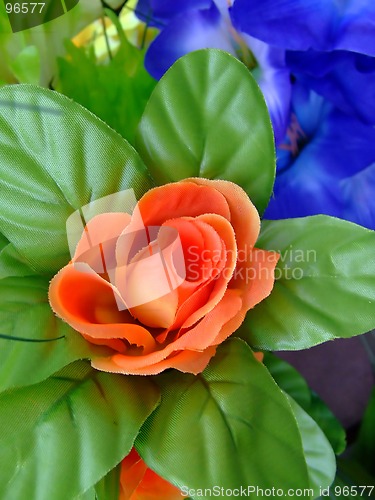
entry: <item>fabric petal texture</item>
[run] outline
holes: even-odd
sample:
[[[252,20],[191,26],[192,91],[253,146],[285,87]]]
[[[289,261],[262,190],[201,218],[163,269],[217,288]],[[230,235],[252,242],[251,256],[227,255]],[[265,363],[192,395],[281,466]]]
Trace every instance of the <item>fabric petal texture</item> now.
[[[260,229],[260,219],[257,211],[245,192],[239,186],[227,181],[193,178],[151,189],[139,200],[133,214],[100,214],[88,222],[72,259],[50,282],[49,299],[53,310],[88,341],[113,348],[113,354],[104,358],[93,358],[92,365],[97,369],[117,373],[140,375],[153,375],[169,368],[196,374],[204,370],[219,345],[240,326],[248,310],[268,296],[274,284],[274,271],[279,255],[254,248]],[[107,267],[106,255],[111,263]]]
[[[269,44],[291,50],[305,50],[312,49],[324,51],[339,50],[349,50],[375,56],[375,43],[373,35],[375,22],[375,4],[366,0],[265,0],[261,2],[254,0],[235,0],[231,12],[232,21],[236,28]]]
[[[285,142],[278,150],[279,162],[273,196],[265,213],[265,218],[272,219],[307,216],[323,213],[355,222],[371,229],[375,229],[375,209],[373,201],[373,195],[375,188],[375,129],[352,116],[344,113],[336,108],[319,96],[302,85],[295,85],[293,104],[294,119]]]
[[[154,78],[159,79],[176,60],[189,52],[200,49],[209,48],[216,48],[224,50],[235,55],[233,44],[226,24],[214,2],[208,2],[209,6],[187,10],[180,8],[178,14],[171,19],[158,36],[151,44],[146,54],[145,61],[145,66],[148,71]]]

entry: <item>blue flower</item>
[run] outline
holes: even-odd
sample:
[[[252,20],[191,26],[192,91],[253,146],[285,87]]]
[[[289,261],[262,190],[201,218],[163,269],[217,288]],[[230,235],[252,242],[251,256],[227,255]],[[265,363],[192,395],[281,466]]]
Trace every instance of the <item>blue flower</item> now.
[[[277,173],[273,196],[265,213],[265,218],[274,219],[305,216],[323,213],[352,221],[375,230],[375,205],[374,201],[375,187],[375,127],[367,125],[360,120],[348,114],[344,113],[328,101],[297,81],[293,86],[291,119],[285,141],[277,150],[278,160]]]
[[[148,49],[145,59],[145,65],[150,74],[158,80],[178,58],[191,51],[206,48],[216,48],[224,50],[241,59],[249,68],[257,80],[266,100],[275,132],[276,142],[282,140],[285,134],[288,121],[290,98],[290,74],[285,62],[285,50],[271,46],[259,40],[244,33],[239,33],[232,24],[229,13],[227,0],[187,0],[180,2],[169,0],[139,0],[137,7],[137,14],[142,20],[160,28],[161,32]]]
[[[235,0],[231,7],[229,0],[139,0],[138,10],[150,17],[162,31],[149,48],[145,60],[146,67],[155,78],[159,78],[182,55],[200,48],[221,48],[239,58],[249,67],[264,94],[273,124],[277,148],[277,175],[274,194],[266,214],[268,218],[284,218],[324,213],[347,219],[375,229],[375,205],[373,201],[375,190],[375,1],[365,0],[250,0]]]

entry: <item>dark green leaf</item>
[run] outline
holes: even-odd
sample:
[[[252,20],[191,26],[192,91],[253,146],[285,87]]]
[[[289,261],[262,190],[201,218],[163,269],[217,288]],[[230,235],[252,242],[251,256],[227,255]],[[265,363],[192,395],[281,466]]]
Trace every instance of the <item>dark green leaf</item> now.
[[[14,246],[5,239],[6,243],[2,247],[0,250],[0,280],[7,277],[18,276],[29,276],[35,274],[34,270],[30,268],[25,260],[14,247]]]
[[[29,339],[30,342],[0,338],[0,391],[17,386],[33,384],[44,379],[64,366],[78,359],[87,358],[108,354],[108,349],[89,343],[77,332],[54,315],[48,302],[48,281],[40,277],[32,277],[18,278],[14,277],[0,280],[0,334],[15,337]],[[37,339],[58,339],[47,342],[32,342]]]
[[[235,182],[243,187],[260,212],[266,208],[273,186],[275,171],[275,158],[272,129],[265,101],[255,81],[245,66],[231,55],[215,49],[208,49],[190,53],[177,61],[159,82],[148,103],[141,121],[136,141],[137,148],[157,183],[161,184],[189,177],[219,178]]]
[[[18,85],[0,88],[0,99],[4,104],[0,108],[0,230],[35,271],[50,275],[58,270],[70,260],[65,226],[67,218],[76,210],[90,202],[132,187],[138,197],[151,187],[152,183],[142,162],[133,148],[115,132],[88,111],[58,93],[29,85]]]
[[[309,486],[301,440],[296,421],[286,397],[274,382],[267,369],[255,359],[247,345],[238,339],[232,339],[221,346],[207,369],[200,376],[184,375],[177,376],[173,370],[156,378],[162,393],[162,403],[146,422],[137,438],[136,446],[142,457],[151,468],[177,486],[198,489],[216,486],[227,488],[238,488],[245,485],[257,485],[262,488],[271,488],[277,486],[284,488],[303,488]],[[200,499],[205,497],[197,493],[193,498]]]
[[[375,304],[375,232],[349,222],[321,215],[307,218],[264,222],[260,239],[256,242],[259,247],[278,251],[282,255],[275,272],[276,282],[270,296],[249,312],[245,321],[241,328],[241,336],[254,347],[267,350],[295,350],[307,348],[331,339],[342,337],[351,337],[371,330],[375,324],[374,308]]]
[[[281,389],[289,395],[299,404],[305,409],[309,407],[311,403],[311,394],[307,383],[300,373],[288,363],[273,354],[266,352],[264,355],[264,363],[269,370],[272,376]]]
[[[338,420],[323,401],[312,391],[312,398],[310,406],[305,409],[307,412],[315,421],[323,431],[330,443],[335,453],[339,455],[344,452],[346,445],[346,432]]]
[[[340,423],[321,399],[308,387],[307,383],[300,373],[287,362],[270,353],[265,353],[264,362],[273,377],[282,390],[292,397],[315,421],[325,434],[336,454],[340,454],[346,449],[346,433]]]
[[[336,465],[335,454],[323,432],[313,419],[290,397],[288,397],[289,402],[296,418],[301,436],[309,475],[310,487],[314,490],[314,494],[313,498],[317,498],[320,493],[320,488],[325,488],[331,485],[335,477],[336,469]]]
[[[72,499],[88,490],[128,454],[141,425],[157,404],[159,393],[150,379],[110,374],[96,371],[86,362],[78,362],[65,368],[58,374],[39,384],[0,394],[0,442],[0,497],[9,500],[29,499],[34,500],[63,500]]]
[[[375,455],[375,424],[374,426],[375,418],[375,388],[373,388],[369,403],[362,421],[357,441],[355,442],[354,455],[357,459],[364,467],[370,473],[375,476],[375,465],[374,461]]]
[[[375,478],[371,476],[355,461],[343,459],[338,459],[337,466],[337,474],[334,482],[329,489],[325,489],[319,500],[329,499],[336,500],[345,500],[352,499],[356,497],[359,499],[374,498],[375,492]]]
[[[120,480],[121,464],[120,465],[111,470],[110,472],[95,485],[95,493],[96,495],[95,500],[117,500],[119,497],[120,484]]]

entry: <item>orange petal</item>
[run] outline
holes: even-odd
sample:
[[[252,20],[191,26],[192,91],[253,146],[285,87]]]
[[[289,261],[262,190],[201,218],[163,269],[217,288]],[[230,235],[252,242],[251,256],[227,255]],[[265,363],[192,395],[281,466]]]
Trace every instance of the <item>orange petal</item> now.
[[[87,264],[78,263],[66,266],[52,279],[49,291],[49,298],[52,309],[64,320],[77,331],[92,337],[100,339],[125,339],[131,344],[144,347],[146,353],[155,349],[155,341],[150,333],[140,325],[134,324],[134,320],[127,310],[118,310],[119,295],[116,289],[92,270]],[[115,296],[117,294],[117,302]]]
[[[175,341],[167,344],[165,348],[145,355],[135,356],[129,356],[125,354],[116,354],[108,358],[97,359],[91,364],[96,368],[126,374],[142,374],[157,373],[152,371],[154,366],[162,361],[167,361],[159,367],[158,372],[173,366],[174,359],[171,355],[180,351],[199,351],[202,353],[214,343],[223,326],[241,310],[242,302],[238,292],[233,290],[228,290],[228,292],[214,309],[209,313],[193,328],[189,330],[182,335]],[[184,371],[195,373],[196,367],[192,372],[184,362]],[[117,365],[119,369],[115,371],[113,363]],[[208,351],[211,357],[212,353]]]
[[[260,229],[260,218],[257,210],[244,190],[238,185],[228,181],[222,180],[210,180],[202,178],[189,178],[183,182],[193,182],[200,186],[208,186],[214,188],[224,196],[229,206],[230,212],[230,221],[236,234],[237,246],[239,250],[248,251],[254,246],[258,237]],[[217,213],[213,205],[212,212]]]
[[[156,226],[161,225],[167,220],[171,218],[178,218],[186,216],[195,217],[207,213],[214,213],[222,216],[229,220],[230,216],[229,207],[225,197],[211,185],[199,186],[197,182],[183,181],[169,184],[149,190],[139,201],[138,205],[143,221],[146,226]]]
[[[129,454],[123,460],[121,464],[120,479],[120,489],[119,500],[130,500],[142,481],[146,472],[148,467],[145,463],[139,456],[134,447]]]
[[[207,301],[200,307],[190,314],[183,324],[182,328],[190,327],[216,306],[223,297],[229,281],[230,281],[236,265],[237,253],[235,235],[232,227],[230,223],[222,217],[212,214],[205,214],[196,219],[211,226],[220,236],[223,241],[226,254],[226,258],[225,265],[221,272],[214,281],[214,285]],[[181,315],[184,313],[183,308],[189,305],[187,300],[186,305],[181,306]],[[197,294],[202,292],[198,291]]]
[[[127,457],[122,461],[120,477],[120,493],[119,500],[179,500],[186,497],[182,495],[179,489],[152,471],[139,456],[134,447]]]
[[[275,269],[280,256],[278,253],[261,249],[254,248],[251,254],[248,268],[250,271],[249,275],[251,278],[248,284],[246,292],[244,295],[244,306],[247,311],[266,298],[271,292],[273,288],[275,279],[274,274]]]
[[[156,375],[167,369],[172,368],[176,369],[182,372],[195,374],[196,375],[204,370],[208,364],[211,358],[215,355],[216,347],[209,347],[202,352],[185,350],[149,366],[138,369],[132,369],[131,374],[134,375]],[[97,358],[91,362],[92,366],[97,369],[100,370],[113,373],[120,373],[124,374],[124,369],[114,362],[112,357],[110,358]]]
[[[143,479],[130,500],[180,500],[187,497],[182,495],[181,490],[162,478],[150,469],[147,469]]]
[[[115,267],[115,248],[118,236],[122,233],[124,229],[129,223],[131,219],[130,215],[125,213],[104,213],[96,216],[88,222],[82,235],[79,241],[73,258],[73,262],[85,262],[94,270],[98,273],[105,273],[107,270]]]
[[[242,310],[224,326],[215,340],[215,344],[220,344],[230,335],[240,327],[245,318],[247,312],[257,304],[266,298],[272,291],[274,284],[274,271],[279,255],[275,252],[270,252],[265,250],[253,249],[250,257],[250,261],[244,264],[238,269],[234,272],[241,274],[233,281],[238,288],[229,288],[226,292],[235,291],[241,295],[243,301]]]

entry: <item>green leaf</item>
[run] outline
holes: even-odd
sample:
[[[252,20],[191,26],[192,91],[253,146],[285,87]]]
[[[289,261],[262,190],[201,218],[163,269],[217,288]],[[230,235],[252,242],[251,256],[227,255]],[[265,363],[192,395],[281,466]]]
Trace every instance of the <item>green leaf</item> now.
[[[67,58],[58,60],[59,68],[59,79],[56,89],[81,104],[99,117],[125,138],[133,145],[135,138],[135,132],[149,97],[156,84],[155,80],[150,77],[144,67],[144,52],[131,45],[123,35],[120,46],[113,58],[106,64],[97,63],[93,49],[88,55],[84,48],[78,48],[71,42],[67,40]]]
[[[96,495],[95,500],[116,500],[119,498],[120,484],[120,480],[121,464],[113,469],[95,485],[95,493]]]
[[[318,395],[312,392],[312,398],[310,406],[304,410],[314,419],[326,436],[330,443],[335,453],[339,456],[346,448],[346,433],[341,424],[324,402],[320,399]]]
[[[375,324],[374,310],[375,300],[375,232],[349,222],[326,216],[319,215],[312,217],[264,222],[260,238],[257,243],[257,247],[275,250],[282,254],[275,272],[276,282],[270,296],[249,312],[240,330],[240,336],[257,349],[272,350],[295,350],[304,349],[335,338],[354,336],[371,330]]]
[[[31,269],[20,254],[15,250],[14,246],[10,243],[4,237],[4,244],[0,242],[0,280],[7,277],[18,276],[29,276],[35,274],[35,271]]]
[[[7,239],[6,240],[5,236],[0,233],[0,252],[2,252],[2,251],[9,243]]]
[[[270,353],[265,352],[263,362],[270,372],[275,381],[283,391],[289,395],[299,404],[305,409],[311,405],[311,393],[307,383],[300,373],[287,362]]]
[[[232,181],[241,185],[261,213],[266,208],[272,189],[275,173],[275,157],[272,128],[265,101],[255,81],[246,67],[231,55],[217,49],[207,49],[190,53],[178,60],[161,79],[151,97],[143,115],[136,140],[137,148],[157,183],[162,184],[190,177],[218,178]]]
[[[319,499],[345,500],[352,499],[356,497],[359,499],[366,498],[373,498],[375,491],[375,478],[371,476],[356,462],[352,460],[338,459],[337,466],[337,474],[334,482],[329,489],[322,491],[322,495]]]
[[[78,362],[67,367],[58,374],[39,384],[0,394],[0,440],[2,444],[0,451],[0,497],[9,500],[25,498],[32,500],[61,500],[72,499],[88,490],[123,459],[131,449],[139,428],[158,403],[159,392],[149,379],[110,374],[93,370],[87,362]]]
[[[13,62],[23,50],[30,46],[36,47],[40,55],[41,70],[40,79],[40,84],[47,87],[49,86],[57,70],[57,57],[64,55],[65,51],[64,46],[64,40],[71,38],[91,23],[102,15],[103,11],[101,0],[79,0],[78,4],[72,9],[65,14],[51,21],[24,31],[13,33],[5,7],[6,2],[0,2],[0,50],[1,54],[0,63],[0,78],[9,83],[13,83],[15,79],[11,66]],[[55,8],[55,4],[61,4],[61,0],[54,2],[47,2],[49,7]]]
[[[315,420],[326,436],[336,454],[340,454],[346,449],[346,435],[345,431],[340,423],[323,401],[310,389],[305,380],[300,373],[287,362],[270,353],[265,353],[264,362],[273,377],[282,390],[290,396]]]
[[[310,486],[314,490],[314,494],[313,498],[317,498],[320,493],[320,488],[325,488],[331,485],[335,477],[336,469],[336,464],[335,455],[328,441],[323,432],[313,419],[289,396],[287,397],[296,418],[301,436],[306,460],[308,467]]]
[[[252,352],[246,344],[238,339],[231,339],[218,348],[218,352],[202,375],[176,375],[174,371],[163,374],[155,379],[161,388],[162,398],[161,404],[145,423],[136,441],[136,448],[148,465],[160,475],[179,487],[187,486],[194,489],[211,488],[216,485],[225,488],[238,488],[245,485],[256,485],[262,488],[280,487],[285,488],[303,488],[308,486],[307,470],[302,450],[301,440],[294,415],[285,396],[276,385],[266,368],[254,358]],[[205,498],[204,494],[198,494],[192,496],[196,499]]]
[[[28,46],[23,49],[11,63],[10,66],[15,76],[20,83],[28,83],[38,85],[40,78],[40,54],[36,46]]]
[[[30,277],[20,278],[14,277],[0,280],[0,334],[11,337],[24,338],[29,341],[15,340],[0,338],[0,392],[17,386],[33,384],[46,378],[53,373],[75,360],[109,354],[107,348],[89,343],[77,332],[54,315],[48,302],[48,281],[40,277]],[[35,342],[41,339],[47,342]]]
[[[357,440],[354,447],[353,455],[365,468],[370,473],[375,476],[375,466],[374,462],[375,450],[375,428],[374,424],[375,420],[375,389],[374,387],[365,413],[361,425]]]
[[[66,220],[76,210],[90,202],[132,187],[138,197],[153,185],[147,171],[135,150],[120,136],[88,111],[58,93],[28,85],[18,85],[0,88],[0,99],[7,104],[0,108],[0,230],[29,265],[37,272],[52,275],[70,260],[66,232]]]

